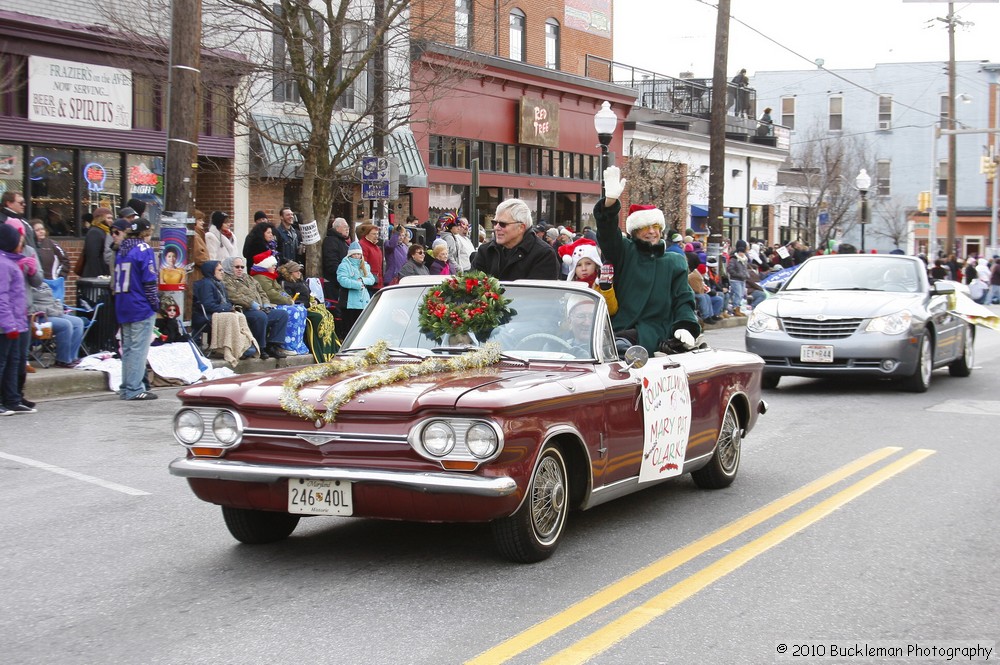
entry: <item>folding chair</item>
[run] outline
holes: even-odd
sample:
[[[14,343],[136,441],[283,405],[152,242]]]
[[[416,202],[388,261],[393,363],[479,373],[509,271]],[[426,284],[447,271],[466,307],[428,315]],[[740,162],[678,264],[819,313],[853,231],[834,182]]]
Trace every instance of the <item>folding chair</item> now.
[[[84,320],[83,342],[81,344],[81,348],[86,355],[90,355],[101,350],[100,345],[102,340],[93,340],[88,344],[89,331],[98,321],[99,314],[101,309],[105,304],[101,302],[92,307],[84,301],[80,301],[84,303],[85,307],[72,307],[66,306],[67,312],[72,312]]]
[[[29,325],[32,337],[29,347],[29,360],[34,360],[44,369],[48,368],[56,359],[56,341],[52,327],[44,328],[40,327],[46,318],[44,313],[36,312],[29,317]]]
[[[65,277],[59,277],[55,279],[46,279],[42,280],[50,287],[54,297],[61,302],[65,303]]]

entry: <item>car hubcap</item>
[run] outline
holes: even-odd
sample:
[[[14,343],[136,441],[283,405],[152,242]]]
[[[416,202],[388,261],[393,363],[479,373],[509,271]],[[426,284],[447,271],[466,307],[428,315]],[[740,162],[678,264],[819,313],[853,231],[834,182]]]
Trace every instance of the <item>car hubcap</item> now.
[[[740,451],[741,439],[741,434],[735,415],[730,408],[726,414],[723,424],[723,428],[718,445],[719,455],[719,459],[723,468],[727,474],[732,472],[735,467]]]
[[[538,468],[532,494],[532,516],[536,531],[541,539],[547,539],[558,532],[566,502],[565,484],[561,467],[557,461],[551,457],[547,457]]]

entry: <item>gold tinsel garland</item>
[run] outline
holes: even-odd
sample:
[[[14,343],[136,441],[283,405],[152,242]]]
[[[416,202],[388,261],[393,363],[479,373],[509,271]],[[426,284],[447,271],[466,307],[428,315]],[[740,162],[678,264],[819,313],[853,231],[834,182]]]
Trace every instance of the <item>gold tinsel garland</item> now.
[[[335,388],[324,401],[326,411],[322,413],[303,401],[299,392],[304,386],[331,376],[358,369],[365,369],[386,363],[389,359],[386,341],[380,340],[357,356],[300,370],[289,377],[283,385],[279,401],[283,409],[288,413],[314,422],[317,428],[334,421],[341,407],[359,393],[403,381],[412,377],[447,372],[484,368],[498,363],[501,358],[500,345],[491,342],[472,352],[452,358],[429,357],[419,363],[383,369],[346,381]]]

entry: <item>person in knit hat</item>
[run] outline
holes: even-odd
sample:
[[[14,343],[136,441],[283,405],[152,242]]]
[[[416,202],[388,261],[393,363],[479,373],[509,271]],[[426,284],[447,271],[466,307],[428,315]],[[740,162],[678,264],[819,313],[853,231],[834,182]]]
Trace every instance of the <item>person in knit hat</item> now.
[[[348,331],[357,320],[371,298],[367,287],[374,285],[376,279],[370,268],[364,259],[362,247],[359,242],[355,241],[350,244],[347,255],[338,268],[337,278],[346,294],[346,303],[341,303],[343,320]]]
[[[28,333],[28,302],[27,289],[19,262],[24,258],[20,253],[23,242],[23,235],[11,225],[0,224],[0,416],[9,416],[18,413],[34,413],[36,409],[23,405],[20,376],[25,360],[21,352],[21,338]]]
[[[619,226],[620,198],[627,182],[621,178],[618,167],[611,166],[604,171],[605,198],[597,203],[594,209],[599,247],[604,258],[616,267],[615,286],[619,309],[612,322],[616,335],[640,344],[651,353],[682,347],[688,349],[693,348],[701,331],[696,314],[694,295],[688,283],[687,260],[678,253],[665,251],[663,236],[666,227],[663,212],[651,205],[631,205],[626,222],[627,237],[622,236]]]
[[[558,251],[563,263],[569,267],[567,281],[580,281],[585,282],[600,293],[607,302],[609,314],[613,316],[617,312],[618,306],[610,278],[598,279],[607,276],[595,241],[582,238],[573,243],[560,247]]]

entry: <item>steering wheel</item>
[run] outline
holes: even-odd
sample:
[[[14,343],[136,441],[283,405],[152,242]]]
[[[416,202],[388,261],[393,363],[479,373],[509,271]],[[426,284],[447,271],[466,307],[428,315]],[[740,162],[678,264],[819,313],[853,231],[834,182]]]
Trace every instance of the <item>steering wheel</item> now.
[[[564,348],[568,350],[572,349],[572,344],[565,340],[555,335],[547,333],[532,333],[520,339],[513,348],[520,348],[522,344],[530,340],[539,338],[554,341],[560,344]]]

